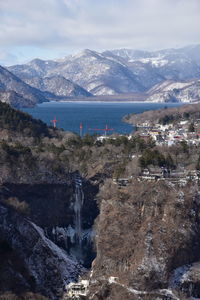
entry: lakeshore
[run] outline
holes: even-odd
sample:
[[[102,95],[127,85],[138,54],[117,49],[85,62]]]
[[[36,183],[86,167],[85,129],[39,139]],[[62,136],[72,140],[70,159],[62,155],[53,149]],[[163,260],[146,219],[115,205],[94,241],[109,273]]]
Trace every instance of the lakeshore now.
[[[129,114],[134,113],[138,114],[148,110],[155,110],[166,107],[174,107],[182,105],[178,103],[144,103],[136,102],[132,103],[126,102],[121,103],[113,102],[51,102],[47,103],[43,103],[34,108],[30,108],[22,109],[30,114],[35,118],[40,119],[46,123],[46,124],[50,125],[55,116],[58,120],[57,125],[58,128],[62,128],[67,131],[71,131],[79,134],[79,126],[81,122],[83,126],[83,134],[87,133],[91,134],[96,133],[90,128],[103,129],[107,124],[109,128],[113,128],[114,130],[109,132],[110,134],[114,133],[123,134],[130,134],[134,130],[134,126],[127,123],[122,120],[124,116]]]

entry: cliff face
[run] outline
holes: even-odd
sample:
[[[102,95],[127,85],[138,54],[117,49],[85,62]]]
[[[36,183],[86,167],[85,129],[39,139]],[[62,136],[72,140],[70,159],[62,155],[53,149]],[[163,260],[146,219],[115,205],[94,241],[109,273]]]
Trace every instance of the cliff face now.
[[[93,234],[92,227],[95,219],[98,213],[98,209],[94,199],[99,187],[91,185],[89,182],[82,180],[78,173],[69,175],[68,180],[65,184],[17,184],[5,183],[1,186],[0,193],[1,206],[0,217],[0,243],[5,251],[5,253],[0,251],[0,260],[4,263],[0,271],[0,292],[11,291],[15,293],[20,293],[28,291],[41,294],[52,299],[59,299],[64,291],[65,285],[71,281],[76,281],[78,277],[84,270],[83,265],[90,268],[91,262],[95,256],[92,238]],[[77,181],[80,185],[80,190],[83,197],[79,199],[77,192]],[[77,212],[77,206],[80,199],[81,204]],[[22,204],[26,209],[22,211]],[[78,233],[80,241],[78,242]],[[7,284],[3,283],[5,279]]]
[[[69,258],[66,253],[45,237],[43,230],[38,226],[9,208],[1,205],[0,208],[0,229],[1,257],[0,288],[1,292],[11,290],[17,293],[28,290],[38,292],[51,298],[56,300],[66,284],[72,280],[76,280],[77,277],[81,270],[80,266]]]
[[[75,210],[76,200],[76,191],[73,179],[74,174],[71,175],[71,180],[64,184],[4,184],[4,188],[3,192],[4,198],[15,197],[21,201],[28,204],[29,216],[33,222],[42,227],[45,231],[48,237],[70,253],[70,249],[76,244],[75,238],[76,214]],[[84,251],[84,262],[87,266],[91,264],[91,260],[94,256],[91,237],[87,236],[92,232],[92,227],[95,219],[98,214],[98,210],[95,197],[98,191],[98,186],[94,186],[88,181],[82,181],[82,189],[83,195],[80,219],[81,217],[81,223],[82,237],[86,239],[85,243],[89,242]]]
[[[190,296],[196,297],[200,297],[199,278],[197,274],[198,264],[193,265],[194,262],[199,262],[200,256],[200,221],[199,217],[200,209],[200,202],[199,187],[191,183],[184,187],[174,186],[165,182],[149,183],[139,182],[135,181],[129,186],[119,190],[117,186],[112,184],[101,193],[101,206],[100,213],[97,224],[97,236],[96,240],[97,246],[97,256],[93,264],[91,294],[90,299],[120,299],[120,294],[122,299],[183,299]],[[116,283],[112,283],[112,277],[116,277]],[[170,298],[164,298],[168,293]]]

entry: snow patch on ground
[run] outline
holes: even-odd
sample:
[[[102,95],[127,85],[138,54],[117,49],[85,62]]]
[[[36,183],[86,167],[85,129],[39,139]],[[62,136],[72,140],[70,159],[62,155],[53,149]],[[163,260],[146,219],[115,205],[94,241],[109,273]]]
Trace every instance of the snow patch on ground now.
[[[73,278],[74,280],[73,274],[77,272],[77,263],[71,260],[65,252],[65,251],[60,248],[45,236],[43,229],[31,222],[28,222],[32,225],[39,235],[41,240],[45,245],[53,254],[56,260],[54,262],[55,264],[57,259],[57,267],[59,270],[63,280],[65,285],[66,284],[69,283]],[[40,243],[40,241],[37,242]]]
[[[111,284],[115,284],[120,286],[124,288],[130,292],[136,295],[153,295],[158,294],[158,296],[161,295],[161,296],[170,297],[170,299],[177,300],[182,300],[175,296],[171,289],[161,289],[149,292],[145,291],[138,290],[131,287],[129,287],[125,285],[118,282],[118,277],[109,277],[108,281],[110,285]],[[157,299],[159,299],[158,297]]]
[[[177,287],[187,279],[187,273],[191,266],[192,265],[184,265],[180,267],[176,269],[175,269],[171,277],[169,282],[169,286],[172,288],[176,288]]]
[[[161,57],[155,57],[151,58],[143,58],[135,61],[142,61],[140,62],[147,64],[145,63],[150,63],[154,66],[157,67],[161,67],[167,64],[169,61]]]

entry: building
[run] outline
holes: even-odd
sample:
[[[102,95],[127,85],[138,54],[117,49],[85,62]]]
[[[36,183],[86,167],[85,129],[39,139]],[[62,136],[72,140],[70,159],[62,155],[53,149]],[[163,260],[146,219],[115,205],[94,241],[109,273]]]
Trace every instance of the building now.
[[[69,297],[72,297],[76,299],[76,298],[79,299],[79,296],[86,296],[88,291],[89,283],[89,281],[87,280],[81,280],[80,282],[76,283],[73,282],[68,284],[66,287],[66,292]]]

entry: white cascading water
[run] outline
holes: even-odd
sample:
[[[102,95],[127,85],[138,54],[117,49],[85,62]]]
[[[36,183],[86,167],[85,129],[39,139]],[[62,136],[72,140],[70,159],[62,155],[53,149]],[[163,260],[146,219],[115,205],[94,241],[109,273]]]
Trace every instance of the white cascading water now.
[[[82,189],[82,182],[80,177],[76,175],[75,180],[75,202],[74,206],[75,218],[75,235],[76,243],[78,247],[81,247],[82,235],[82,220],[81,215],[82,207],[84,199],[84,195]]]

